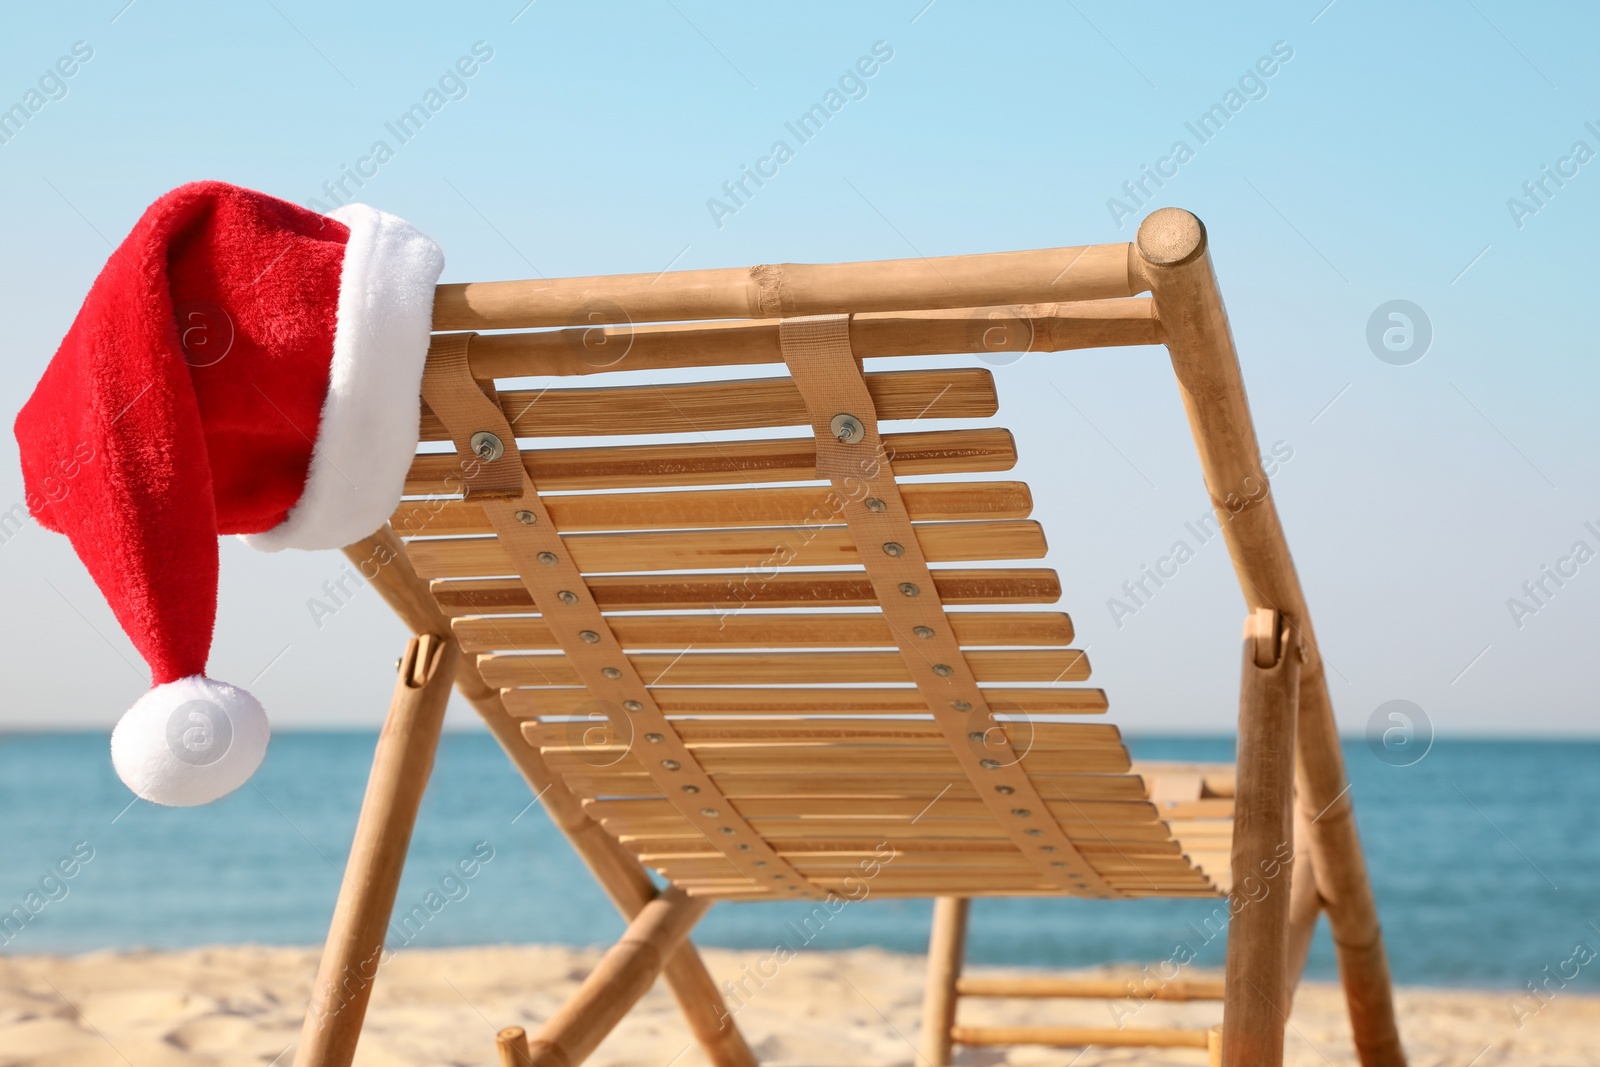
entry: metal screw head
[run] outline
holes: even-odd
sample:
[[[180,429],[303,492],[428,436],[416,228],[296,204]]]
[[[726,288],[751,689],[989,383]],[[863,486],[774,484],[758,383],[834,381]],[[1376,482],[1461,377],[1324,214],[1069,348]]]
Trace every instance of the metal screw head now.
[[[885,554],[892,557],[901,557],[904,553],[904,547],[899,543],[890,541],[883,544],[882,549]]]
[[[597,643],[601,640],[597,632],[590,630],[584,630],[579,633],[580,638],[585,642],[592,644]]]
[[[865,436],[864,426],[856,417],[847,413],[842,413],[833,417],[830,424],[831,431],[842,444],[854,444],[860,442]]]
[[[1001,765],[999,761],[991,759],[980,760],[980,764],[983,768],[993,770],[1000,769]]]
[[[1016,808],[1011,810],[1011,814],[1016,817],[1023,818],[1031,817],[1031,810],[1024,808]]]
[[[932,628],[920,625],[913,628],[914,635],[923,639],[930,639],[935,636],[935,632]]]
[[[757,868],[763,868],[768,866],[768,861],[762,860],[755,860],[751,865]]]
[[[952,709],[961,712],[971,712],[973,705],[965,701],[957,700],[951,702]]]
[[[558,556],[551,552],[545,551],[539,553],[537,557],[539,563],[544,566],[551,567],[556,566],[559,562]]]
[[[624,700],[623,707],[630,712],[640,712],[643,708],[642,703],[636,700]]]
[[[1043,836],[1044,831],[1036,828],[1032,828],[1024,831],[1027,836],[1034,837],[1038,837]],[[1045,846],[1042,851],[1054,851],[1053,846]]]
[[[577,604],[579,599],[576,593],[566,590],[562,590],[557,593],[558,599],[564,604],[569,606]]]
[[[604,677],[610,680],[616,680],[622,678],[622,673],[619,668],[611,667],[604,667],[601,672]]]
[[[1044,845],[1039,847],[1041,852],[1052,853],[1056,851],[1056,847],[1052,845]],[[1038,836],[1042,835],[1042,831],[1036,832],[1030,831],[1030,836]]]
[[[664,735],[654,732],[645,734],[645,738],[648,742],[658,744],[664,742]]]
[[[670,771],[675,771],[681,768],[681,764],[673,759],[663,759],[659,764],[664,768]]]
[[[1060,868],[1066,866],[1066,862],[1057,860],[1055,861],[1050,861],[1050,866],[1054,868]]]
[[[493,462],[499,459],[504,453],[504,447],[500,437],[488,431],[477,431],[471,437],[469,443],[472,450],[479,458],[486,462]]]
[[[717,818],[720,814],[718,809],[710,807],[705,807],[700,810],[700,814],[707,817],[712,818]]]
[[[882,513],[886,511],[886,505],[884,501],[878,498],[867,498],[863,503],[869,511],[875,513]]]
[[[975,731],[968,734],[969,740],[979,743],[986,743],[986,733]],[[1005,791],[1010,791],[1008,786]]]
[[[920,589],[915,583],[909,582],[904,582],[899,585],[899,590],[904,596],[911,597],[916,597],[920,595]]]
[[[949,664],[934,664],[932,670],[938,676],[947,678],[953,675],[954,670]]]
[[[700,790],[698,786],[691,784],[686,784],[681,787],[681,790],[687,794],[697,794]]]
[[[1002,784],[995,787],[996,792],[1002,795],[1010,795],[1015,792],[1014,787]]]
[[[753,846],[747,843],[739,843],[736,848],[742,852],[748,852],[753,850]]]
[[[518,522],[525,525],[532,525],[536,523],[536,517],[535,513],[529,510],[523,509],[515,512],[514,515]]]
[[[719,832],[726,836],[733,836],[738,832],[732,827],[725,826],[719,828]]]

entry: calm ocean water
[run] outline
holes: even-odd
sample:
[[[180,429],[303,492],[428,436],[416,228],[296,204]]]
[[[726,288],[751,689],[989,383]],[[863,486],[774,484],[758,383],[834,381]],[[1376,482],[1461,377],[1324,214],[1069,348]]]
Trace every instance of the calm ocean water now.
[[[202,810],[162,810],[130,799],[111,771],[104,734],[17,734],[0,736],[0,913],[21,905],[31,892],[47,903],[25,927],[0,931],[0,952],[15,954],[137,947],[172,948],[217,942],[320,943],[329,921],[375,740],[375,733],[280,733],[252,786]],[[1359,741],[1346,745],[1352,788],[1396,979],[1402,983],[1512,988],[1567,959],[1580,941],[1600,950],[1600,742],[1441,742],[1417,765],[1397,769],[1380,761]],[[435,947],[511,942],[608,943],[622,923],[489,737],[465,733],[446,735],[421,816],[399,898],[402,912],[433,897],[429,920],[407,934],[412,946]],[[989,964],[1087,966],[1110,960],[1151,962],[1168,956],[1216,906],[1214,902],[985,900],[974,906],[971,957]],[[810,944],[826,950],[872,945],[910,952],[925,950],[929,913],[926,901],[868,901],[845,908]],[[793,903],[718,906],[695,934],[703,944],[768,948],[804,909]],[[1228,761],[1231,739],[1130,737],[1135,758]],[[1310,963],[1311,977],[1333,977],[1333,958],[1324,923]],[[480,860],[471,880],[451,878],[459,859]],[[1600,990],[1600,968],[1590,967],[1573,984]],[[1201,963],[1221,965],[1220,937],[1201,955]]]

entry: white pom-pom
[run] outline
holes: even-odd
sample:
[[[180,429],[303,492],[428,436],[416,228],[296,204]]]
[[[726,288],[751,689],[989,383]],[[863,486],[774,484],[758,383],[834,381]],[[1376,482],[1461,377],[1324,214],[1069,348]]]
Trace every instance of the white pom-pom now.
[[[166,806],[194,806],[210,802],[238,788],[255,772],[265,755],[270,735],[267,718],[260,704],[245,690],[197,674],[155,687],[121,717],[111,736],[112,761],[120,778],[138,797]]]

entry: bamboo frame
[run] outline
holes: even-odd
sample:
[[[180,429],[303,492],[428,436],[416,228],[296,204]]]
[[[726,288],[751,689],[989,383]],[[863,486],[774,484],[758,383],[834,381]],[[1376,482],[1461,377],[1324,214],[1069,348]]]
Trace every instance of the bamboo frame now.
[[[429,633],[412,638],[400,662],[394,698],[378,743],[346,870],[294,1059],[295,1067],[347,1067],[353,1060],[370,994],[379,965],[410,838],[435,755],[449,693],[460,656],[454,642]]]
[[[935,899],[929,950],[925,992],[918,1046],[918,1067],[946,1067],[951,1062],[952,1038],[958,1004],[958,989],[965,949],[971,900],[965,897],[940,896]]]
[[[859,357],[1037,351],[1164,342],[1170,351],[1204,473],[1248,606],[1281,615],[1299,653],[1255,669],[1279,680],[1298,671],[1292,693],[1266,696],[1247,668],[1241,706],[1252,726],[1241,737],[1239,805],[1269,817],[1283,840],[1291,811],[1283,753],[1295,752],[1299,788],[1292,808],[1298,853],[1292,887],[1244,923],[1237,957],[1286,1010],[1320,912],[1328,911],[1363,1065],[1403,1064],[1382,941],[1355,830],[1321,660],[1264,475],[1235,352],[1198,219],[1168,208],[1148,217],[1135,242],[976,256],[439,286],[435,330],[538,330],[479,337],[469,367],[480,378],[780,363],[778,318],[850,312],[850,344]],[[671,890],[659,897],[638,860],[587,814],[514,718],[528,691],[510,690],[506,701],[469,662],[456,681],[631,924],[628,942],[614,950],[532,1055],[575,1065],[661,970],[717,1067],[753,1067],[754,1060],[686,935],[706,904]],[[951,1041],[1158,1044],[1208,1047],[1212,1058],[1269,1030],[1224,993],[1230,1025],[1221,1032],[1165,1031],[1144,1035],[1065,1028],[963,1028],[952,1025],[960,995],[989,995],[959,977],[967,902],[950,897],[937,911],[926,1018],[951,1016],[949,1024],[925,1026],[925,1058],[943,1064]],[[734,442],[712,457],[683,446],[540,450],[527,456],[527,470],[543,488],[576,489],[726,484]],[[527,612],[518,590],[482,580],[442,579],[432,592],[411,568],[397,537],[388,529],[347,551],[359,562],[380,546],[390,553],[375,583],[414,631],[448,634],[447,612]],[[604,609],[661,608],[700,592],[668,579],[655,599],[642,599],[624,580],[590,582]],[[807,480],[811,459],[777,441],[757,443],[771,480]],[[1009,438],[996,438],[990,458],[932,460],[934,470],[988,471],[1011,454]],[[407,482],[409,492],[436,492],[442,457],[422,457]],[[955,883],[906,869],[884,880],[947,893]],[[937,432],[905,436],[906,473],[920,471],[914,442],[951,448]],[[1011,893],[1006,875],[995,873],[974,880],[971,892]],[[1069,982],[1026,992],[992,993],[996,995],[1090,995]],[[1054,600],[1058,587],[1025,592],[1020,584],[1011,601]],[[1260,853],[1260,833],[1245,829],[1235,855]],[[500,1044],[502,1060],[522,1054],[510,1032]],[[858,593],[840,584],[832,602],[854,605]],[[687,884],[717,884],[710,867]],[[1154,853],[1140,864],[1165,869]],[[1163,892],[1189,892],[1175,882]]]
[[[1363,1067],[1397,1067],[1406,1063],[1394,1014],[1392,986],[1376,909],[1355,823],[1319,645],[1266,477],[1259,467],[1259,448],[1231,332],[1212,266],[1204,226],[1190,212],[1164,207],[1142,222],[1134,246],[1137,263],[1154,299],[1204,475],[1248,607],[1279,610],[1305,650],[1299,685],[1296,745],[1298,805],[1311,814],[1307,847],[1333,936],[1350,1013],[1354,1041]]]
[[[1281,1067],[1289,988],[1290,862],[1282,860],[1286,849],[1292,857],[1293,830],[1292,807],[1295,720],[1301,660],[1298,644],[1284,629],[1282,617],[1273,609],[1258,609],[1249,616],[1245,627],[1238,742],[1237,799],[1232,847],[1232,884],[1224,992],[1222,1055],[1224,1064],[1257,1067]]]

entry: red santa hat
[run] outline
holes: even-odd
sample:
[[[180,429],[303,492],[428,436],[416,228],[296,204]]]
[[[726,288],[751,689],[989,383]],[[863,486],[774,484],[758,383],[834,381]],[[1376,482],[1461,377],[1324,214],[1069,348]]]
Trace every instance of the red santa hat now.
[[[205,804],[243,784],[262,761],[269,734],[265,713],[248,692],[205,676],[216,611],[219,534],[234,534],[265,551],[340,547],[379,529],[397,504],[418,438],[419,392],[443,254],[435,243],[400,219],[363,205],[347,205],[326,216],[259,193],[214,181],[184,185],[153,204],[110,258],[16,423],[29,510],[42,526],[66,534],[151,671],[153,688],[122,717],[112,735],[112,758],[120,777],[138,796],[165,805]]]

